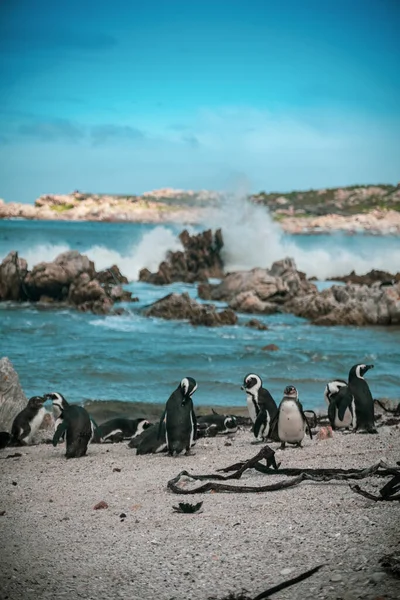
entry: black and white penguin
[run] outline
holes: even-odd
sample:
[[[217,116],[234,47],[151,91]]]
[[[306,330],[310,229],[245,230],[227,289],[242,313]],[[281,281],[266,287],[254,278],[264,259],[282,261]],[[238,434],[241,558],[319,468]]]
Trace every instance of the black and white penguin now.
[[[55,433],[64,420],[64,414],[67,409],[71,406],[62,394],[57,392],[51,392],[53,393],[48,393],[44,396],[46,400],[52,400],[52,407],[54,423]],[[100,436],[98,431],[98,427],[96,423],[92,417],[90,417],[91,425],[91,436],[89,442],[96,440],[101,441]],[[65,441],[66,430],[63,428],[62,432],[59,437],[58,441]]]
[[[312,440],[312,434],[301,403],[299,400],[298,392],[295,387],[290,385],[285,388],[283,397],[280,403],[277,416],[272,426],[278,437],[281,442],[281,449],[285,449],[286,443],[295,444],[300,447],[307,430]]]
[[[211,414],[197,417],[198,431],[199,437],[213,437],[218,434],[222,434],[224,435],[237,433],[238,427],[236,417],[232,415],[221,415],[214,412]]]
[[[241,389],[245,390],[249,415],[253,423],[253,433],[258,441],[263,441],[269,437],[271,430],[271,424],[277,415],[278,409],[276,404],[272,396],[268,390],[262,386],[262,380],[257,374],[251,373],[245,376],[243,385]]]
[[[342,421],[347,413],[351,413],[352,419],[352,426],[354,431],[361,429],[368,433],[377,433],[374,421],[374,401],[368,384],[364,378],[365,373],[375,365],[356,364],[350,369],[347,387],[343,386],[333,398],[330,405],[330,418],[335,417]],[[335,406],[333,411],[332,403]]]
[[[164,420],[161,424],[161,431],[159,431],[159,425],[152,425],[143,431],[139,436],[132,438],[128,445],[131,448],[137,448],[136,455],[153,454],[167,451],[167,446],[165,422]]]
[[[197,436],[197,424],[193,406],[192,396],[197,388],[197,382],[191,377],[185,377],[181,381],[177,388],[171,395],[166,403],[165,410],[160,420],[159,431],[161,436],[162,424],[165,419],[166,433],[166,438],[169,455],[175,456],[185,451],[186,455],[190,453],[190,449],[194,442]]]
[[[328,416],[332,429],[353,429],[353,408],[351,400],[350,402],[350,407],[345,399],[345,391],[341,388],[347,388],[347,381],[340,379],[336,379],[327,383],[324,392],[324,398],[328,406]],[[340,409],[342,402],[346,405],[344,411],[344,412]],[[342,390],[340,396],[339,394],[339,390]],[[340,412],[342,418],[338,417]]]
[[[93,442],[99,443],[100,441],[113,443],[122,442],[123,440],[130,439],[140,435],[144,430],[150,426],[150,422],[143,418],[132,419],[120,418],[114,418],[103,423],[98,426]]]
[[[10,445],[27,445],[32,443],[34,437],[43,421],[44,416],[47,412],[44,406],[45,398],[41,396],[34,396],[29,399],[28,404],[14,419],[11,430],[11,438]]]
[[[52,442],[55,447],[65,432],[66,446],[66,458],[73,458],[85,456],[89,442],[94,434],[94,425],[88,413],[83,407],[76,405],[69,405],[62,411],[61,420],[54,434]]]

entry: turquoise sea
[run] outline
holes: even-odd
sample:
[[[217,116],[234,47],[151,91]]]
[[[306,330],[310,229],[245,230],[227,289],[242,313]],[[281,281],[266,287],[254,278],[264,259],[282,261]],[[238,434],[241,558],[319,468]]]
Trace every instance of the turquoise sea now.
[[[172,292],[186,291],[196,299],[196,285],[177,284],[161,287],[137,282],[140,267],[156,268],[167,250],[179,248],[177,236],[185,225],[158,225],[123,223],[66,222],[0,221],[0,260],[11,250],[17,250],[31,267],[42,260],[50,260],[64,250],[75,249],[90,256],[98,269],[117,264],[130,281],[126,287],[139,297],[139,303],[125,304],[126,314],[119,316],[100,316],[62,309],[39,309],[33,305],[0,303],[0,356],[8,356],[16,369],[27,396],[53,391],[61,391],[72,403],[88,400],[164,403],[183,376],[193,376],[199,384],[193,401],[198,405],[245,406],[245,397],[240,387],[247,372],[257,372],[278,402],[287,383],[296,385],[306,409],[322,408],[325,382],[334,377],[345,378],[354,363],[374,363],[376,368],[368,373],[368,379],[374,396],[398,399],[400,395],[400,328],[315,327],[304,320],[287,314],[259,317],[269,327],[268,331],[257,331],[243,326],[250,315],[239,315],[239,325],[219,328],[193,327],[185,322],[170,322],[141,316],[141,308]],[[354,268],[359,274],[376,267],[398,272],[400,265],[400,242],[398,238],[361,235],[286,235],[266,216],[256,212],[235,220],[225,215],[191,231],[200,231],[209,226],[221,226],[225,240],[224,257],[227,271],[236,268],[267,267],[275,260],[289,255],[294,257],[299,268],[311,276],[318,276],[320,288],[331,284],[325,278],[346,274]],[[275,352],[262,351],[263,346],[273,343],[280,348]]]

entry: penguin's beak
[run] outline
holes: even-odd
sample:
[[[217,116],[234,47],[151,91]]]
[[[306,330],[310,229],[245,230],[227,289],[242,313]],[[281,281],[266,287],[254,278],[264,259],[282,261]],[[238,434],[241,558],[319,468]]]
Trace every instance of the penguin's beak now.
[[[366,371],[375,367],[374,366],[373,364],[369,365],[366,365],[365,369]]]
[[[246,390],[246,388],[243,384],[240,389],[242,390]]]

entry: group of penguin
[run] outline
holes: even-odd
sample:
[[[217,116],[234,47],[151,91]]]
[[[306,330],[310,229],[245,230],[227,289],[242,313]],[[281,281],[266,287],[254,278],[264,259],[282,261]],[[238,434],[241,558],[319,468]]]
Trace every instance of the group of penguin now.
[[[166,451],[170,455],[189,454],[198,437],[235,433],[238,428],[238,418],[232,415],[221,415],[214,413],[196,418],[192,397],[197,388],[197,382],[191,377],[184,377],[170,396],[158,424],[154,425],[144,418],[134,419],[119,418],[97,425],[86,410],[81,406],[69,404],[62,394],[56,392],[30,398],[27,406],[15,417],[10,433],[0,431],[0,447],[30,444],[40,426],[47,411],[44,404],[51,400],[55,429],[52,442],[55,447],[59,441],[66,441],[66,458],[80,457],[86,454],[89,443],[120,442],[129,438],[129,448],[136,448],[137,454],[156,453]],[[242,388],[246,394],[247,405],[255,443],[269,440],[281,442],[281,449],[285,449],[287,443],[301,446],[306,433],[313,438],[308,418],[299,399],[298,391],[292,384],[285,388],[283,398],[278,406],[269,391],[263,387],[262,379],[254,372],[244,376]],[[368,433],[376,433],[374,422],[374,401],[364,375],[373,365],[357,364],[350,369],[348,380],[335,379],[327,383],[324,394],[328,407],[328,416],[333,429],[363,430]]]

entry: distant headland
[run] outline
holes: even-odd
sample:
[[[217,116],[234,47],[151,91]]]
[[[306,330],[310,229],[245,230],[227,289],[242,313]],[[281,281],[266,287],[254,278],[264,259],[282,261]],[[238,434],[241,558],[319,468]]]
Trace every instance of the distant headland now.
[[[400,235],[400,185],[363,185],[282,193],[275,192],[271,193],[262,192],[247,196],[243,201],[249,201],[266,207],[274,220],[279,222],[283,230],[291,234],[342,231],[349,233],[366,232],[378,234]],[[49,194],[41,196],[33,204],[8,203],[0,199],[0,219],[10,219],[92,221],[166,223],[202,224],[210,208],[217,208],[224,197],[223,193],[203,190],[195,191],[166,188],[147,192],[141,195],[123,195],[86,193],[78,191],[63,195]]]

